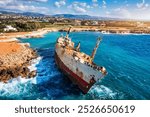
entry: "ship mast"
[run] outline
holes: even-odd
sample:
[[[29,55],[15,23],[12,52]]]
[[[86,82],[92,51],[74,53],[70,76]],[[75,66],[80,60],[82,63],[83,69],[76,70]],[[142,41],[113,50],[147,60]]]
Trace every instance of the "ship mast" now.
[[[96,54],[96,52],[102,39],[99,37],[97,40],[95,48],[93,50],[91,57],[92,61],[93,61]]]
[[[67,40],[69,37],[70,31],[72,27],[71,26],[67,32],[66,36]]]
[[[79,42],[76,48],[76,51],[79,52],[80,52],[80,42]]]

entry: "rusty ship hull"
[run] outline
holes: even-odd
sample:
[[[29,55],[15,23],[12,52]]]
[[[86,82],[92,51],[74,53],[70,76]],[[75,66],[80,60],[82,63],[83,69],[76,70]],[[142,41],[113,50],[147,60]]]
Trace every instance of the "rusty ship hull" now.
[[[83,80],[83,78],[79,76],[68,68],[63,62],[62,60],[61,62],[61,60],[57,54],[56,52],[55,54],[55,60],[58,67],[73,83],[73,84],[78,85],[78,86],[81,90],[82,92],[86,94],[89,90],[91,87],[95,82],[94,79],[92,82],[92,79],[90,83],[87,83],[87,82]]]
[[[57,40],[55,47],[55,60],[58,67],[71,81],[79,87],[84,94],[86,94],[93,85],[94,84],[99,80],[103,78],[106,74],[106,71],[104,67],[97,66],[94,62],[93,64],[93,58],[90,56],[82,52],[81,52],[74,47],[74,44],[68,36],[64,37],[59,37]]]

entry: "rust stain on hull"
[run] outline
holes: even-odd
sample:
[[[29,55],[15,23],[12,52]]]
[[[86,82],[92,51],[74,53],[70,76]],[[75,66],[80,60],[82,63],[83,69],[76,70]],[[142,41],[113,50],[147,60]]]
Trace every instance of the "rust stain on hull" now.
[[[84,94],[86,94],[95,82],[94,80],[90,80],[92,81],[89,83],[85,82],[82,78],[77,75],[70,70],[69,71],[69,67],[68,69],[62,61],[61,61],[55,51],[55,59],[56,63],[59,68],[60,69],[61,69],[66,76],[75,84],[78,85],[78,86]]]
[[[97,66],[94,62],[93,64],[93,60],[96,53],[96,51],[100,43],[100,37],[98,40],[96,44],[96,46],[93,51],[92,56],[90,56],[82,52],[80,52],[80,42],[76,48],[75,49],[74,44],[71,40],[68,35],[69,35],[69,31],[67,36],[63,37],[59,37],[56,44],[55,49],[55,60],[57,65],[64,74],[69,77],[70,80],[79,87],[84,94],[86,94],[89,90],[96,82],[104,77],[107,73],[104,67]]]

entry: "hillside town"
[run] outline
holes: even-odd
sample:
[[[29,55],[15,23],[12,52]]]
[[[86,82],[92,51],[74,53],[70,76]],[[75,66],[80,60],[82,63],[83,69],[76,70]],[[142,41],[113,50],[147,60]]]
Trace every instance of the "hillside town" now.
[[[72,19],[54,16],[27,16],[15,14],[0,14],[0,32],[2,33],[6,32],[10,32],[35,31],[42,28],[50,28],[55,27],[55,28],[69,25],[73,26],[77,28],[81,28],[84,30],[88,29],[89,30],[94,30],[103,32],[116,33],[150,33],[150,22],[146,21],[142,21],[126,20],[104,20],[78,19]]]

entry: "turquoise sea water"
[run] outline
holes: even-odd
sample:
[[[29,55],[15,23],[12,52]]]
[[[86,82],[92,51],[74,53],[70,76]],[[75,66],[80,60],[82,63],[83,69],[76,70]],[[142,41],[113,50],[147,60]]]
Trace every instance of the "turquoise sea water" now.
[[[80,90],[69,81],[68,78],[63,75],[57,68],[55,64],[54,57],[54,48],[56,40],[60,35],[60,32],[53,32],[47,34],[42,38],[37,39],[31,38],[33,39],[22,39],[21,41],[25,43],[30,43],[32,48],[37,49],[38,53],[41,58],[39,62],[36,66],[38,72],[38,76],[33,79],[28,81],[20,79],[14,80],[7,84],[0,83],[0,99],[65,99],[63,100],[72,99],[104,99],[146,99],[150,99],[150,35],[124,35],[112,34],[104,35],[99,32],[71,32],[70,36],[74,42],[78,43],[80,40],[81,44],[81,51],[91,55],[91,53],[95,45],[98,36],[102,36],[103,38],[97,53],[94,61],[99,65],[103,66],[108,70],[108,75],[103,79],[96,83],[86,95],[83,95]]]

